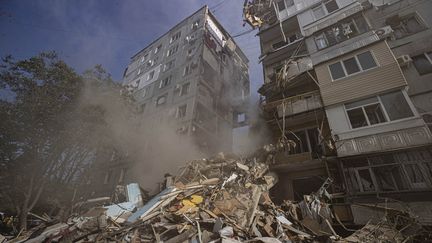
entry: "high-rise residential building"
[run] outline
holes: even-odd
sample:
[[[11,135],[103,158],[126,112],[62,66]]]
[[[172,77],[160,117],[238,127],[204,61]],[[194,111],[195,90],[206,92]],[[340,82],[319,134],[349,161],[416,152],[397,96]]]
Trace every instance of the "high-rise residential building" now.
[[[139,108],[140,118],[145,127],[139,132],[148,132],[159,131],[160,127],[169,128],[169,132],[162,134],[157,133],[150,136],[162,136],[173,135],[173,141],[179,141],[177,137],[187,136],[203,155],[213,155],[221,151],[228,152],[232,151],[233,141],[233,129],[247,124],[246,112],[249,104],[249,88],[248,59],[230,35],[217,20],[208,7],[205,6],[183,20],[137,53],[133,55],[124,73],[123,84],[129,91]],[[103,195],[113,190],[117,184],[123,184],[133,181],[139,181],[135,177],[139,172],[131,173],[134,167],[124,153],[114,151],[111,147],[100,152],[99,160],[92,183],[97,191],[94,195]],[[175,146],[174,142],[169,145],[159,144],[153,144],[153,138],[145,139],[145,144],[141,144],[143,151],[165,151],[170,154],[170,146]],[[140,185],[146,189],[155,185]],[[149,159],[153,161],[158,161],[157,156]],[[162,149],[153,146],[167,146]],[[136,161],[143,164],[147,161]],[[149,134],[139,134],[145,137]],[[174,138],[176,132],[178,136]]]
[[[187,135],[192,137],[201,151],[208,154],[232,150],[232,144],[233,128],[246,124],[246,113],[249,97],[248,59],[226,30],[220,24],[206,6],[205,6],[179,23],[132,57],[130,63],[124,73],[123,84],[131,88],[135,99],[140,105],[143,119],[148,127],[157,126],[162,122],[173,125],[178,133]]]
[[[276,198],[302,199],[302,195],[317,190],[328,176],[335,180],[330,188],[333,194],[333,209],[343,221],[356,224],[364,224],[369,220],[384,213],[376,208],[363,206],[369,204],[399,208],[403,205],[419,216],[420,223],[432,224],[432,135],[430,130],[432,109],[432,45],[430,41],[432,34],[432,1],[417,0],[280,0],[276,1],[252,1],[244,7],[245,20],[254,27],[258,27],[262,53],[261,57],[264,71],[264,83],[258,92],[263,96],[263,115],[271,129],[274,142],[291,140],[296,144],[275,155],[272,168],[279,175],[281,183],[274,189]]]

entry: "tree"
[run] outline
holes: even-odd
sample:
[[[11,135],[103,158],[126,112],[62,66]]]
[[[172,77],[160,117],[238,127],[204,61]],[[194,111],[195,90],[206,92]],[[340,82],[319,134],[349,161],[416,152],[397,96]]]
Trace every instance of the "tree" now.
[[[92,162],[97,148],[103,140],[102,136],[104,127],[104,112],[102,108],[90,105],[83,105],[80,100],[85,86],[92,85],[115,87],[109,75],[99,66],[85,73],[84,77],[80,76],[57,57],[55,53],[41,53],[40,55],[21,61],[16,61],[10,56],[3,59],[0,69],[0,86],[3,98],[0,102],[0,114],[2,118],[0,124],[0,169],[0,204],[3,209],[14,210],[19,216],[21,229],[26,229],[28,214],[40,201],[42,193],[62,193],[80,182],[80,177]],[[61,201],[62,195],[51,195]]]

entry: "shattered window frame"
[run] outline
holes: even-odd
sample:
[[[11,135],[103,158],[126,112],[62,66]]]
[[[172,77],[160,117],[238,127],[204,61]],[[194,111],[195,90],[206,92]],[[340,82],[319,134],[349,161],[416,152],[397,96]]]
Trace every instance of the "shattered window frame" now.
[[[179,96],[183,96],[188,94],[190,89],[190,82],[188,82],[183,84],[182,83],[181,89],[179,95]]]
[[[412,57],[413,63],[416,70],[420,76],[432,73],[432,51],[428,52],[426,52],[416,56]]]
[[[418,33],[427,29],[427,25],[426,25],[424,20],[423,19],[418,13],[419,12],[414,12],[403,16],[399,16],[397,15],[387,18],[386,23],[390,25],[392,27],[393,31],[393,35],[395,39],[399,39]],[[413,21],[415,21],[415,26],[412,25]],[[397,23],[394,22],[396,19]]]
[[[314,41],[316,46],[319,51],[324,49],[338,44],[349,39],[367,32],[370,28],[363,14],[357,14],[346,18],[328,27],[317,34],[314,35]],[[326,46],[322,47],[317,43],[317,40],[320,40],[324,38]],[[344,33],[344,31],[348,30],[347,26],[349,26],[350,33]]]
[[[370,193],[397,192],[415,190],[430,190],[432,187],[432,163],[431,159],[432,151],[430,147],[426,149],[422,149],[386,154],[371,156],[364,156],[356,158],[348,159],[343,160],[342,166],[347,187],[351,194],[364,193]],[[363,165],[358,164],[353,160],[361,160],[367,163]],[[373,183],[369,188],[365,187],[367,181]],[[367,174],[358,172],[362,172],[369,171],[368,178],[363,177]],[[430,154],[426,157],[422,157],[421,154]],[[416,169],[409,171],[410,167]]]
[[[164,78],[160,81],[159,88],[161,89],[168,86],[171,82],[172,78],[172,75],[170,75]]]

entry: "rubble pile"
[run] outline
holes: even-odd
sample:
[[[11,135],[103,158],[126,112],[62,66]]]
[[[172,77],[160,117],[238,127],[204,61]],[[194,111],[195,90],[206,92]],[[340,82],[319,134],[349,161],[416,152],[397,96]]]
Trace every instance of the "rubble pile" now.
[[[326,189],[331,184],[331,179],[327,180],[317,192],[310,195],[305,195],[301,203],[286,201],[281,205],[275,205],[270,198],[268,190],[278,182],[277,176],[269,171],[268,165],[260,162],[255,158],[246,160],[233,156],[220,155],[216,158],[192,161],[179,171],[178,176],[165,175],[165,189],[144,203],[138,184],[133,183],[126,186],[127,201],[106,206],[92,207],[84,213],[72,216],[65,222],[59,223],[49,219],[44,223],[23,233],[9,242],[143,242],[163,242],[167,243],[182,242],[224,242],[228,243],[241,242],[262,242],[267,243],[290,242],[359,242],[379,240],[383,242],[404,241],[416,233],[411,225],[404,230],[410,229],[409,237],[389,223],[379,225],[369,224],[349,237],[344,239],[339,236],[332,227],[333,215],[329,204],[325,203],[330,196]],[[86,205],[107,200],[107,198],[87,200]]]

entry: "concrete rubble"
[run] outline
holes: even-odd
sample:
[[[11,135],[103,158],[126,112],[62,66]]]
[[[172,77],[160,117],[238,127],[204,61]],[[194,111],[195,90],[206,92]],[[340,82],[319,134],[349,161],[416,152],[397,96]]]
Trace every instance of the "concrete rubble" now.
[[[329,178],[316,193],[304,196],[304,200],[300,202],[286,201],[280,205],[275,205],[270,198],[269,191],[278,181],[277,175],[269,171],[267,164],[254,157],[245,159],[230,155],[219,154],[216,158],[192,161],[178,171],[179,173],[171,178],[165,178],[166,188],[144,203],[138,183],[133,183],[126,186],[126,202],[116,203],[106,206],[84,207],[91,202],[103,202],[105,198],[91,200],[79,205],[79,210],[65,222],[60,222],[50,219],[6,242],[164,242],[168,243],[179,242],[221,242],[225,243],[250,242],[276,243],[283,242],[407,242],[418,241],[425,242],[431,239],[427,232],[407,213],[396,210],[386,209],[386,215],[381,222],[370,223],[358,230],[346,230],[351,232],[343,237],[334,229],[335,225],[343,226],[333,213],[330,202],[331,194],[326,190],[333,181]],[[5,241],[4,237],[0,237],[0,241]],[[261,156],[265,162],[266,156]]]

